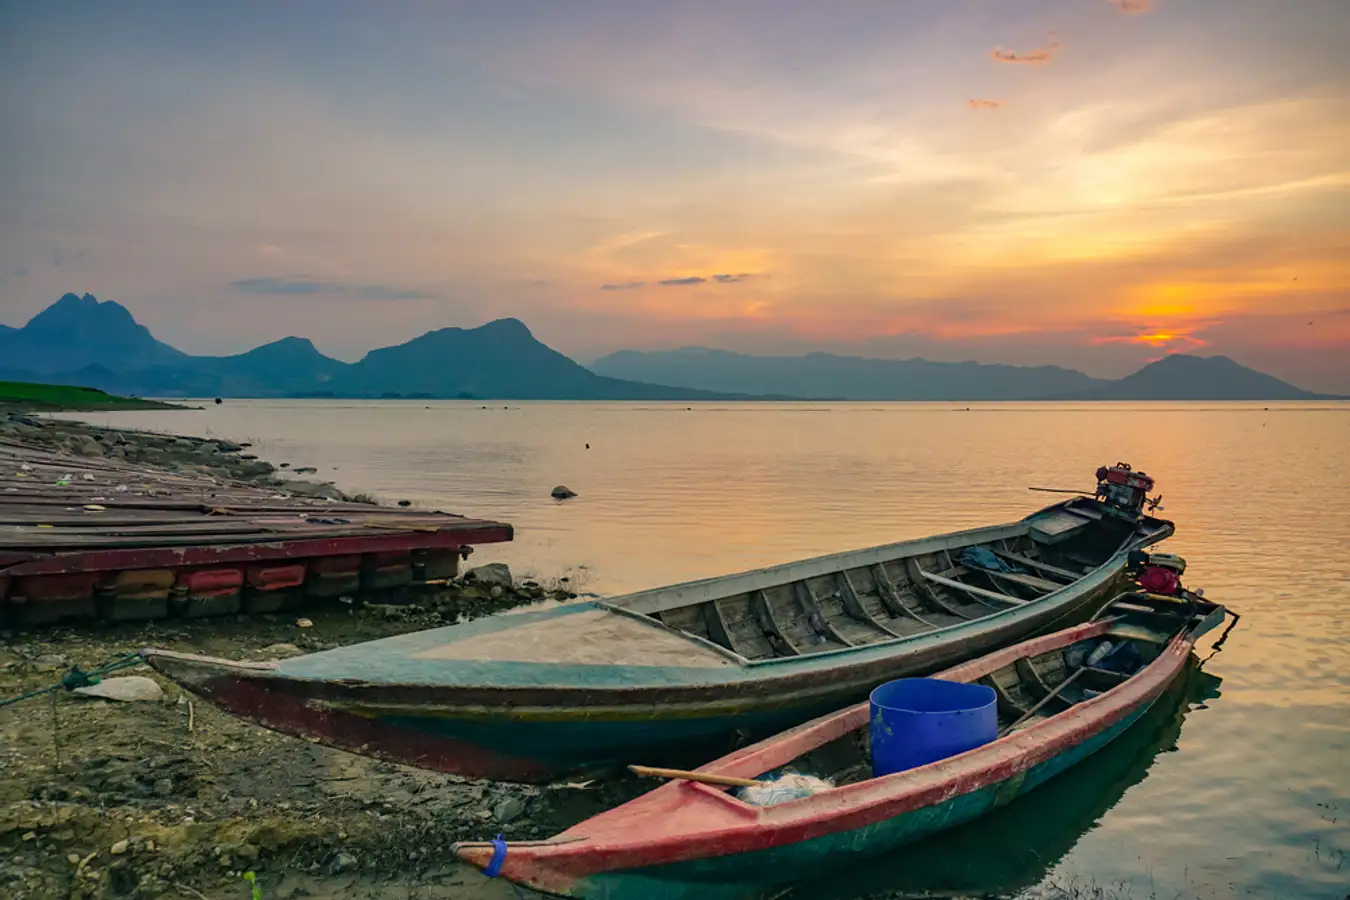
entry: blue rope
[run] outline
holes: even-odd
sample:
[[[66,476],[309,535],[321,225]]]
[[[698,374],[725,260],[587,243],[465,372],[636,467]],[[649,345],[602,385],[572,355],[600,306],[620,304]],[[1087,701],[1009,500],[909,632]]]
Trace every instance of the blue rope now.
[[[507,850],[507,844],[499,833],[497,837],[491,842],[493,846],[493,855],[488,865],[484,870],[484,874],[490,878],[494,878],[498,876],[505,861]]]
[[[101,676],[117,670],[139,666],[144,662],[138,653],[132,653],[86,672],[75,666],[62,677],[61,681],[53,685],[24,693],[12,698],[0,699],[0,707],[6,706],[59,690],[73,691],[77,688],[99,683]]]

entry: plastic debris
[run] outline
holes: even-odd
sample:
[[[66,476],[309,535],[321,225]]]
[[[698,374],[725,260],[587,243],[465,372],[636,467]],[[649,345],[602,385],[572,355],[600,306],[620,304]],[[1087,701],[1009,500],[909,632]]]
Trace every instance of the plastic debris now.
[[[93,684],[75,689],[75,693],[85,696],[128,702],[133,701],[156,701],[162,699],[163,691],[153,679],[143,676],[132,675],[108,678]]]
[[[737,793],[738,799],[755,806],[770,806],[806,798],[825,791],[833,789],[835,785],[827,779],[793,773],[788,773],[763,785],[741,787]]]

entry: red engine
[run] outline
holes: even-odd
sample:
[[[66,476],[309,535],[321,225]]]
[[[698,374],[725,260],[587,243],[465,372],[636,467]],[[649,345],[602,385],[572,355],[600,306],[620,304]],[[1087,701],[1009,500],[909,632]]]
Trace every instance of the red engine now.
[[[1143,472],[1134,472],[1128,463],[1118,462],[1112,467],[1100,467],[1096,472],[1098,482],[1095,495],[1102,503],[1120,512],[1136,517],[1142,515],[1147,503],[1151,512],[1160,506],[1161,496],[1150,501],[1146,495],[1154,488],[1154,480]]]

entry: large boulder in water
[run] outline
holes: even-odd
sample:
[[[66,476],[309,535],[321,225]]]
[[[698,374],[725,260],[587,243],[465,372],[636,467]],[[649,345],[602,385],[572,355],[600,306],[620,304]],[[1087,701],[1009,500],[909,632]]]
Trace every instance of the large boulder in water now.
[[[578,495],[564,485],[558,485],[553,488],[551,492],[552,497],[559,500],[568,499]]]

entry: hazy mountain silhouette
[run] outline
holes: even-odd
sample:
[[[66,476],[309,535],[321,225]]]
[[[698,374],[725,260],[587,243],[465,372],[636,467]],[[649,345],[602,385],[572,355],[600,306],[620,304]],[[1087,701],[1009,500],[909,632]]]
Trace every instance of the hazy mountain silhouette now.
[[[145,327],[138,324],[127,310],[116,302],[101,302],[89,294],[78,296],[69,292],[34,317],[24,327],[0,332],[0,364],[7,368],[29,370],[41,374],[74,371],[90,365],[103,365],[113,368],[143,367],[181,362],[185,357],[181,352],[156,340]]]
[[[119,304],[67,294],[21,329],[0,333],[0,375],[9,380],[43,380],[94,387],[114,393],[143,396],[250,397],[313,396],[371,397],[390,396],[501,399],[655,400],[728,399],[725,394],[629,382],[597,375],[535,339],[527,327],[516,319],[502,319],[474,329],[448,328],[430,332],[404,344],[373,351],[353,365],[322,355],[307,338],[289,337],[231,357],[193,357],[159,342]]]
[[[813,353],[802,356],[755,356],[696,347],[669,351],[642,352],[624,351],[607,356],[590,365],[592,370],[602,375],[695,388],[753,394],[780,394],[800,397],[858,400],[1031,400],[1055,394],[1076,393],[1109,384],[1077,371],[1054,366],[1025,367],[980,364],[973,362],[949,363],[919,359],[887,360]]]
[[[445,328],[427,333],[403,344],[375,350],[334,378],[334,391],[345,394],[381,395],[393,393],[443,397],[461,396],[506,399],[646,400],[726,397],[715,393],[601,377],[537,340],[522,321],[508,317],[473,329]]]
[[[398,345],[374,350],[354,365],[326,357],[307,339],[291,336],[233,356],[193,357],[160,342],[120,304],[68,293],[21,328],[0,327],[0,379],[84,385],[117,394],[158,397],[274,397],[297,396],[606,400],[676,400],[787,397],[863,400],[1294,400],[1320,397],[1222,357],[1170,356],[1126,378],[1109,383],[1066,368],[868,359],[817,353],[796,357],[759,357],[701,348],[645,353],[625,351],[600,359],[589,370],[537,340],[522,321],[508,317],[473,329],[443,328]]]
[[[1323,398],[1327,396],[1305,391],[1271,376],[1241,365],[1226,356],[1201,357],[1176,353],[1149,364],[1133,374],[1087,391],[1066,396],[1061,399],[1088,400],[1132,400],[1137,401],[1164,400],[1298,400]]]

